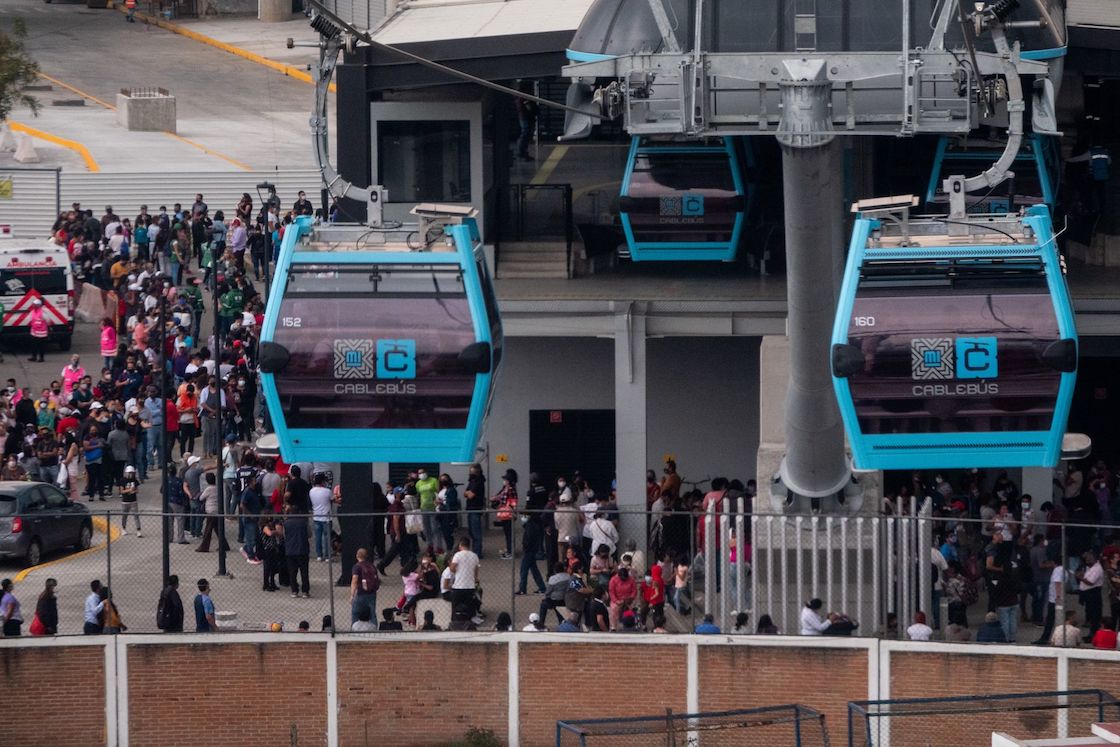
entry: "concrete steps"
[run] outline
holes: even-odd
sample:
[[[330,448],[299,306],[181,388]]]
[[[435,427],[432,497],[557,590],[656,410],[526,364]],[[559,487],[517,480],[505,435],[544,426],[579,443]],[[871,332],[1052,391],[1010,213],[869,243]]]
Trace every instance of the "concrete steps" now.
[[[568,278],[567,253],[565,242],[502,242],[499,249],[496,277],[500,279],[564,279]]]

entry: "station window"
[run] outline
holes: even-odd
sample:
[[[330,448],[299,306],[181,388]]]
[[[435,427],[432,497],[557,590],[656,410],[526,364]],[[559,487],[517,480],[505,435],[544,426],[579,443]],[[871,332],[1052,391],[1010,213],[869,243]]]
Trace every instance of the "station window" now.
[[[470,122],[466,120],[431,121],[402,120],[398,121],[379,121],[378,126],[378,182],[388,190],[390,203],[409,203],[429,201],[450,202],[471,202],[470,151]]]

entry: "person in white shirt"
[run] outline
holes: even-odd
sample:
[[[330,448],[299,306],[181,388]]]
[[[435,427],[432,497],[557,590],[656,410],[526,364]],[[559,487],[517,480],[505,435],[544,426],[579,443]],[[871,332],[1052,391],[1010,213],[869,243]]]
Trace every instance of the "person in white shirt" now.
[[[100,634],[103,630],[103,625],[98,620],[98,616],[103,610],[105,605],[99,594],[101,588],[101,584],[99,580],[95,580],[90,583],[91,593],[85,598],[84,609],[84,634],[89,635]]]
[[[532,612],[529,616],[529,623],[523,628],[523,632],[547,632],[547,627],[541,621],[540,615],[536,612]]]
[[[800,635],[821,636],[831,625],[831,616],[822,615],[820,611],[823,607],[823,602],[819,598],[815,598],[806,603],[800,614]]]
[[[917,611],[914,616],[914,623],[907,628],[907,636],[909,640],[916,641],[931,641],[933,632],[931,627],[926,624],[926,617],[925,613],[921,611]]]
[[[619,538],[617,530],[611,522],[606,519],[604,513],[596,513],[594,519],[586,528],[591,540],[591,549],[592,555],[596,554],[599,547],[606,545],[609,549],[609,554],[614,554]]]
[[[334,502],[334,498],[330,489],[326,487],[326,476],[322,474],[315,474],[313,478],[314,486],[310,489],[309,494],[313,515],[316,558],[319,562],[324,562],[331,556],[331,524],[332,520],[331,511]]]
[[[456,608],[465,608],[475,612],[474,597],[479,578],[480,562],[478,557],[471,549],[471,539],[466,536],[460,539],[459,549],[453,557],[448,566],[454,574],[451,587],[452,614],[454,619]],[[481,617],[475,613],[472,619],[476,625],[481,623]]]
[[[1081,646],[1081,629],[1077,625],[1076,612],[1071,610],[1065,613],[1065,624],[1056,628],[1050,639],[1050,645],[1057,647],[1065,647],[1076,648]]]

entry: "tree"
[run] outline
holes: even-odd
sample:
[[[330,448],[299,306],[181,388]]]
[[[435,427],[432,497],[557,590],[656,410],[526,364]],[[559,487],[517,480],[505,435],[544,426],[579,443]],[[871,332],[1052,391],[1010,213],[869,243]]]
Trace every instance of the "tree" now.
[[[0,121],[6,120],[14,108],[21,105],[26,106],[34,113],[38,113],[40,105],[36,99],[25,92],[25,88],[36,81],[39,69],[37,63],[27,54],[24,44],[27,33],[23,19],[17,17],[13,22],[11,32],[0,31]]]

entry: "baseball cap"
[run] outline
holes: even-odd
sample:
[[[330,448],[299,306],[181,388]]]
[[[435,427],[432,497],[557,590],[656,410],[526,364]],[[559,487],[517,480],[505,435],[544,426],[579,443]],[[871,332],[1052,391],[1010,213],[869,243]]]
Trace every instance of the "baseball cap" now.
[[[134,466],[130,465],[129,465],[124,468],[124,472],[127,473],[135,473],[136,470]]]
[[[97,410],[105,408],[103,407],[105,406],[101,403],[96,401],[91,404],[91,410]]]
[[[188,466],[192,466],[197,463],[201,461],[201,458],[197,456],[190,456],[187,461]]]

